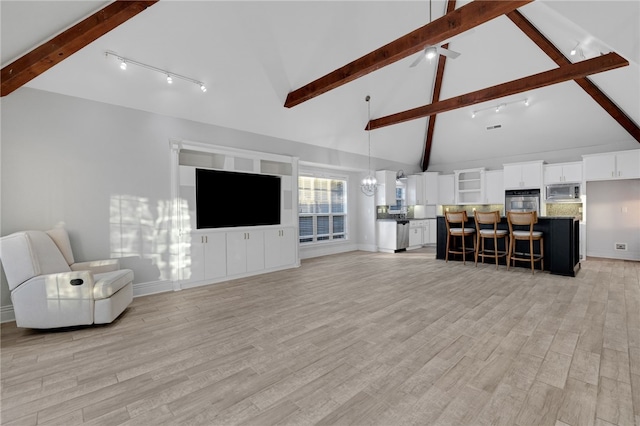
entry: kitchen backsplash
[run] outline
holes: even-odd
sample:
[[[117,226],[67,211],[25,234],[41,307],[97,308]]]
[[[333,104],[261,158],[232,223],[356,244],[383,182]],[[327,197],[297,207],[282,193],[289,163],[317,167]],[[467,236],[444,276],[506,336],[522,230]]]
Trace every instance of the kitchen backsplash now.
[[[582,203],[546,203],[546,216],[566,216],[577,217],[582,220]]]

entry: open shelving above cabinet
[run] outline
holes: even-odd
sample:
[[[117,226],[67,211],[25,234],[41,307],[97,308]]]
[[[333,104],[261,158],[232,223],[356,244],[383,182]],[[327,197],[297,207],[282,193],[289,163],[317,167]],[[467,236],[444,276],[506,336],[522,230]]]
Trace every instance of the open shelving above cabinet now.
[[[484,190],[485,186],[484,182],[485,176],[485,168],[479,168],[477,169],[459,170],[455,171],[455,200],[456,204],[479,204],[483,203],[485,199],[484,194]]]

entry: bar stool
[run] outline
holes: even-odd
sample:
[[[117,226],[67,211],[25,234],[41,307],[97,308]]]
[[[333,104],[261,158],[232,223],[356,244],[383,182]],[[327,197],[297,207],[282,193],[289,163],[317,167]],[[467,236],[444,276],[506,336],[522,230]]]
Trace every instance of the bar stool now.
[[[534,226],[537,222],[537,213],[534,211],[530,212],[507,212],[507,216],[511,241],[510,244],[507,266],[507,271],[512,260],[515,267],[515,261],[529,261],[531,265],[532,274],[534,274],[534,263],[540,260],[541,266],[541,270],[544,270],[544,241],[542,232],[533,230]],[[529,241],[529,253],[519,253],[515,252],[515,246],[517,241]],[[534,253],[534,241],[539,241],[540,252],[538,254]],[[520,229],[514,229],[514,226],[519,226]],[[528,226],[528,231],[522,228]]]
[[[466,264],[466,253],[470,254],[475,253],[475,238],[472,238],[472,247],[468,249],[465,245],[465,237],[475,235],[475,229],[465,227],[465,223],[469,220],[466,211],[461,212],[445,212],[445,220],[447,231],[447,238],[445,259],[448,263],[448,258],[449,254],[462,254],[463,260],[463,264]],[[451,241],[455,245],[455,237],[459,237],[461,241],[461,247],[451,247]],[[457,225],[452,227],[451,225]]]
[[[503,229],[498,229],[497,226],[500,221],[500,215],[498,211],[484,212],[475,211],[474,214],[476,226],[476,231],[477,238],[475,256],[475,264],[477,268],[478,257],[482,257],[483,265],[485,257],[495,258],[496,270],[498,269],[498,259],[501,257],[507,257],[509,253],[509,238],[508,231]],[[489,239],[493,241],[493,249],[485,249],[485,239]],[[504,240],[504,251],[498,251],[498,240]]]

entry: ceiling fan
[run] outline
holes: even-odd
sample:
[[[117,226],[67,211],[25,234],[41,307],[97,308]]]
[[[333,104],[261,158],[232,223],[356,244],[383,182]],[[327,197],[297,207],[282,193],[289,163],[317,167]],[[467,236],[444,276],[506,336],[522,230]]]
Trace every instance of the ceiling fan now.
[[[451,59],[455,59],[461,54],[454,51],[441,46],[447,44],[450,40],[446,40],[436,45],[426,46],[422,53],[419,56],[409,67],[414,67],[421,63],[425,58],[431,60],[438,55],[442,55]],[[429,23],[433,22],[432,21],[431,4],[431,0],[429,0]],[[466,33],[474,32],[471,30]]]

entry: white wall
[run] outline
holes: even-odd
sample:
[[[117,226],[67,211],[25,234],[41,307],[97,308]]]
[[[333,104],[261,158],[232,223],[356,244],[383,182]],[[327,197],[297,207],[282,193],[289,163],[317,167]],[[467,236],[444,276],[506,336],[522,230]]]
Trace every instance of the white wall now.
[[[22,88],[2,99],[1,136],[1,183],[0,236],[26,229],[48,229],[62,222],[68,228],[76,261],[120,257],[123,265],[134,270],[135,283],[161,282],[172,275],[167,246],[171,244],[169,233],[170,167],[171,162],[169,140],[174,138],[299,157],[303,161],[359,170],[367,169],[367,157],[289,141],[140,111],[26,88]],[[412,170],[410,165],[374,160],[373,167],[380,168]],[[10,296],[3,273],[0,306],[10,305]],[[352,223],[353,236],[358,243],[360,227]],[[357,202],[349,210],[359,209]]]
[[[622,259],[640,260],[640,178],[630,180],[596,181],[587,183],[586,218],[586,232],[587,256]],[[626,243],[627,251],[615,250],[615,243]]]

